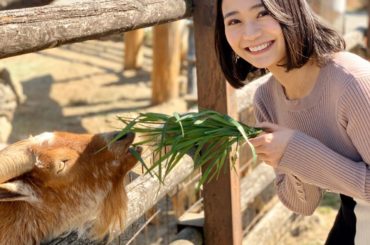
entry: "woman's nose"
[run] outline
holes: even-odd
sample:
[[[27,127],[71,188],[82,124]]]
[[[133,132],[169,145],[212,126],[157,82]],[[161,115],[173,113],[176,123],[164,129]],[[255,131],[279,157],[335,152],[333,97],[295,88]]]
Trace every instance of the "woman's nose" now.
[[[247,23],[244,28],[243,35],[242,39],[243,38],[245,40],[251,41],[256,39],[261,36],[262,32],[262,30],[260,26],[258,24],[254,23]]]

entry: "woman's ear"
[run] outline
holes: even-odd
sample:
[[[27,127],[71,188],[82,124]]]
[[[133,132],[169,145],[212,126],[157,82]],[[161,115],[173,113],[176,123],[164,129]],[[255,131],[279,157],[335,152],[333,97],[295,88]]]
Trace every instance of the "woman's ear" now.
[[[21,201],[23,201],[31,203],[36,202],[38,199],[36,194],[29,184],[27,184],[22,181],[18,180],[19,181],[8,182],[1,184],[0,185],[0,202]]]

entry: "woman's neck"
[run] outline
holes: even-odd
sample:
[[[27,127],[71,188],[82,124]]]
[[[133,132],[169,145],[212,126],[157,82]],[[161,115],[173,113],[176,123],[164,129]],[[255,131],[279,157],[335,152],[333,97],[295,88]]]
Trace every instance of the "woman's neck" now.
[[[286,97],[290,100],[295,100],[303,98],[310,94],[315,85],[320,71],[320,67],[318,66],[316,62],[308,61],[303,67],[296,69],[291,70],[287,73],[284,67],[277,67],[269,68],[270,71],[277,80],[283,87],[285,92]]]

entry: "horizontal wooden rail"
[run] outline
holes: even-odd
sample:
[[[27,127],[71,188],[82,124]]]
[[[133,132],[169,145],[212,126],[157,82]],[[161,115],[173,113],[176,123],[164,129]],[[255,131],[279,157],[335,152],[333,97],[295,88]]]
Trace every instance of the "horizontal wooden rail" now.
[[[78,2],[68,5],[52,5],[40,7],[12,10],[0,11],[0,58],[8,57],[54,47],[64,44],[76,42],[102,37],[107,35],[136,29],[144,27],[151,26],[184,18],[191,16],[192,8],[192,0],[98,0],[91,0],[89,1]]]
[[[169,192],[175,188],[179,184],[187,177],[191,174],[194,168],[192,159],[188,156],[184,156],[178,164],[168,175],[165,179],[163,184],[160,183],[156,177],[152,177],[148,174],[140,177],[135,180],[127,186],[126,191],[127,189],[129,203],[127,212],[128,214],[126,222],[127,227],[131,225],[148,210],[152,207]]]
[[[177,235],[174,241],[173,241],[168,245],[199,245],[204,244],[203,234],[201,230],[194,227],[187,227],[183,229],[177,234]]]

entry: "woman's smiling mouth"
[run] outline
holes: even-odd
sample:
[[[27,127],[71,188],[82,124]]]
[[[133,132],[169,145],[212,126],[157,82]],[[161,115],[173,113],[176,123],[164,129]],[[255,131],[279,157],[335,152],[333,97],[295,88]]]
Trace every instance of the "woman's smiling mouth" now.
[[[265,43],[254,46],[252,46],[245,48],[247,51],[253,54],[257,54],[263,52],[269,48],[274,42],[275,41],[268,41],[270,42],[265,42]]]

